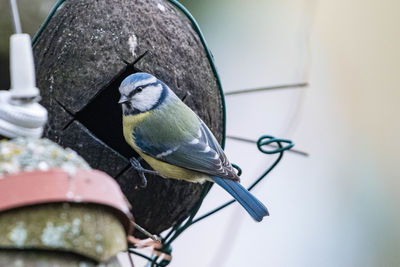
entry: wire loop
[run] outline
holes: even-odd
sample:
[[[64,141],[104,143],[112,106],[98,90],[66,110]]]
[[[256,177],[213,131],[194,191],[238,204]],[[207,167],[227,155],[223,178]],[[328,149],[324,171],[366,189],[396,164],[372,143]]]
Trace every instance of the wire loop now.
[[[240,176],[241,176],[242,172],[242,169],[237,165],[232,163],[231,165],[233,165],[231,166],[237,170],[237,175]]]
[[[292,141],[287,139],[284,139],[276,138],[272,136],[268,135],[264,135],[259,138],[257,142],[257,147],[262,153],[269,154],[274,154],[278,153],[291,149],[294,145]],[[281,144],[282,143],[286,143],[287,145],[282,147],[278,147],[278,148],[272,150],[264,148],[265,147],[272,144],[273,143],[277,143]]]

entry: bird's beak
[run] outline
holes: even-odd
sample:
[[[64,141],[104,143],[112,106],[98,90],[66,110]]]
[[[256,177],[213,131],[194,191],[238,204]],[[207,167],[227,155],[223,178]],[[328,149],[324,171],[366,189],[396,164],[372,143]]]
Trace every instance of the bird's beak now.
[[[118,103],[121,104],[122,104],[129,101],[129,100],[126,96],[122,95],[121,98],[120,98]]]

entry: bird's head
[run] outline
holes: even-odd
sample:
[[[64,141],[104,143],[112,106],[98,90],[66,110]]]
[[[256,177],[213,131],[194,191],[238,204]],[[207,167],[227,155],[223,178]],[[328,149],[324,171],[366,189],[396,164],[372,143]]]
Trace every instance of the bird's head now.
[[[168,88],[165,84],[152,75],[147,73],[140,72],[130,75],[123,80],[119,88],[119,90],[121,97],[118,103],[122,105],[124,115],[136,114],[148,111],[155,108],[162,103],[167,95]]]

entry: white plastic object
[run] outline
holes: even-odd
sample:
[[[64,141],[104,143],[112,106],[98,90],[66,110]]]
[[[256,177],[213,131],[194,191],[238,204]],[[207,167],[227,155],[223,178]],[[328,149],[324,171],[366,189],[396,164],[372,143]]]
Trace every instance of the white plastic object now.
[[[39,96],[39,91],[36,86],[35,75],[35,71],[34,67],[33,56],[31,45],[31,40],[29,34],[13,34],[10,38],[10,67],[11,85],[10,92],[13,99],[24,98],[34,98]]]
[[[27,137],[40,137],[42,134],[44,125],[47,121],[48,114],[46,109],[37,102],[23,103],[18,104],[11,101],[11,91],[0,91],[0,135],[10,138],[13,138],[22,136]]]
[[[10,91],[0,91],[0,136],[11,138],[20,137],[41,137],[44,126],[47,120],[47,110],[37,102],[39,101],[39,90],[36,86],[35,77],[35,72],[30,38],[28,34],[15,34],[10,37],[10,65],[11,87]]]

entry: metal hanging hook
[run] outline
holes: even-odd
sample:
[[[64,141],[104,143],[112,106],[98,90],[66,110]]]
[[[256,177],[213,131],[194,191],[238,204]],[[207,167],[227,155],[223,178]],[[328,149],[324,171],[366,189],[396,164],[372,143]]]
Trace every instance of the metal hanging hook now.
[[[10,0],[9,3],[10,1],[11,12],[12,16],[13,24],[14,33],[18,34],[23,32],[22,31],[21,24],[18,10],[17,1],[15,0]]]

